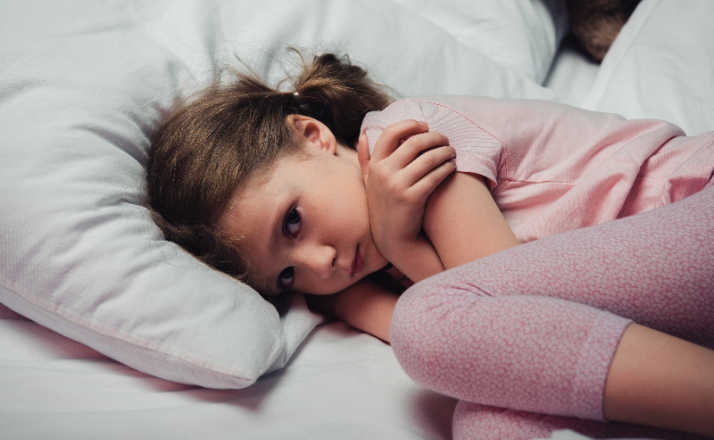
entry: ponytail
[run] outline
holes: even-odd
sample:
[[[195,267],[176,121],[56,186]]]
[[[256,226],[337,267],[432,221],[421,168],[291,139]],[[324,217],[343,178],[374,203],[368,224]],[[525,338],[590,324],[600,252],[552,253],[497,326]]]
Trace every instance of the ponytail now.
[[[333,54],[323,54],[314,58],[310,66],[305,66],[302,73],[294,83],[295,93],[300,113],[316,118],[329,127],[339,142],[350,147],[356,144],[359,134],[359,128],[366,113],[375,110],[381,110],[389,104],[390,98],[372,81],[367,76],[367,72],[361,68],[351,64],[348,57],[341,59]]]

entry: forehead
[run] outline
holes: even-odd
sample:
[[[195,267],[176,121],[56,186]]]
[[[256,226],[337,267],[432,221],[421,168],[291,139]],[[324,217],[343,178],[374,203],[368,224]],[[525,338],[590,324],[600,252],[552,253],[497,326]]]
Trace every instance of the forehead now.
[[[295,155],[287,155],[277,160],[272,166],[256,172],[247,179],[244,184],[233,193],[224,212],[219,218],[218,225],[221,232],[237,245],[241,254],[249,264],[248,282],[261,290],[274,291],[273,283],[268,279],[270,267],[277,263],[270,247],[270,242],[275,224],[281,225],[282,211],[288,209],[290,200],[299,192],[301,176],[299,169],[300,158]]]
[[[277,158],[273,164],[254,171],[239,188],[236,188],[227,204],[226,209],[219,219],[219,227],[225,232],[232,234],[244,229],[250,230],[255,222],[252,220],[259,219],[269,213],[278,197],[288,192],[294,186],[291,169],[296,167],[292,155],[284,155]],[[244,233],[239,235],[248,235]]]

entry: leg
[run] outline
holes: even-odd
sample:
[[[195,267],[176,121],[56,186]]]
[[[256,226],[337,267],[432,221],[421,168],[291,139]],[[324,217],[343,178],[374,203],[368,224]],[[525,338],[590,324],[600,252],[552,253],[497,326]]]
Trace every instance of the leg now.
[[[714,245],[714,184],[682,201],[645,213],[594,227],[571,232],[510,249],[437,275],[410,288],[399,300],[392,320],[391,339],[395,354],[406,371],[416,380],[437,391],[468,401],[541,413],[582,417],[602,420],[602,397],[609,366],[622,334],[629,322],[624,316],[654,328],[710,346],[714,345],[714,327],[710,325],[714,310]]]
[[[691,435],[626,424],[601,422],[574,418],[539,414],[487,406],[468,402],[460,401],[457,405],[453,415],[452,431],[454,440],[468,440],[472,439],[487,440],[509,439],[514,440],[528,440],[536,438],[549,438],[555,431],[568,430],[592,438],[616,438],[629,437],[659,439],[693,439],[698,438]]]

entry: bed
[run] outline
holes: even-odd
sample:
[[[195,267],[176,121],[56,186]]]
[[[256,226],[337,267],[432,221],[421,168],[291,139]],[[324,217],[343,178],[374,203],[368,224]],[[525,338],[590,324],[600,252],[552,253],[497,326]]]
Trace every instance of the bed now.
[[[661,118],[679,124],[689,135],[711,130],[714,118],[714,3],[707,1],[642,0],[600,65],[592,62],[567,35],[567,15],[562,1],[505,2],[347,1],[219,1],[95,1],[49,2],[16,0],[0,5],[0,203],[3,212],[0,221],[0,437],[10,439],[156,438],[265,439],[448,439],[455,401],[419,387],[406,376],[385,343],[310,312],[299,295],[279,311],[250,289],[205,267],[163,239],[144,208],[142,173],[149,134],[176,96],[186,96],[225,72],[222,66],[249,66],[273,82],[296,67],[285,49],[289,44],[308,51],[344,51],[399,95],[470,94],[548,99],[634,117]],[[553,434],[553,439],[584,438],[566,431]]]

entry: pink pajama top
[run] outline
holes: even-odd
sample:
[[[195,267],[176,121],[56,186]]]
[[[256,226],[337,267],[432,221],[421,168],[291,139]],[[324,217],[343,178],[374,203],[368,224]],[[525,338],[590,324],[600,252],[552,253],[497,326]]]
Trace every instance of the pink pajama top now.
[[[457,152],[456,163],[458,171],[474,173],[487,178],[494,198],[519,241],[524,242],[634,214],[676,201],[702,189],[711,177],[714,154],[711,137],[686,137],[680,128],[666,122],[654,120],[627,120],[618,115],[588,111],[557,103],[531,100],[499,100],[487,98],[449,96],[451,97],[401,99],[381,111],[368,113],[363,122],[371,149],[385,126],[406,119],[415,119],[428,123],[430,130],[443,133]]]

